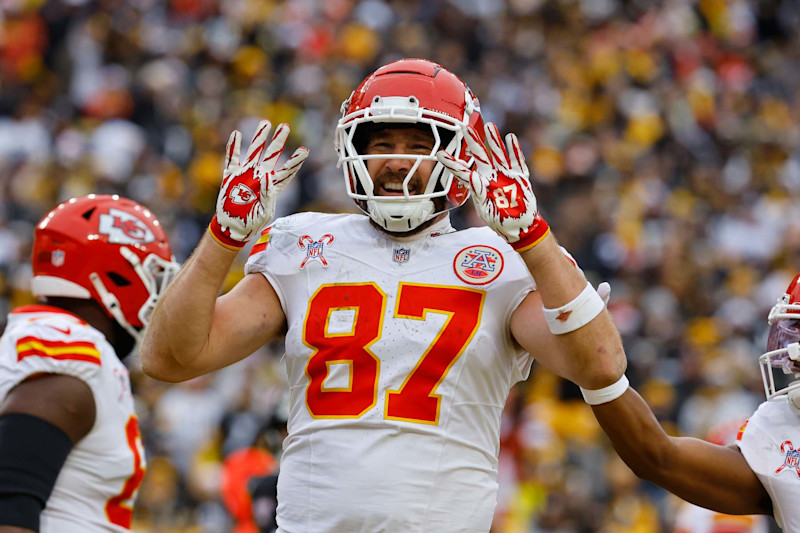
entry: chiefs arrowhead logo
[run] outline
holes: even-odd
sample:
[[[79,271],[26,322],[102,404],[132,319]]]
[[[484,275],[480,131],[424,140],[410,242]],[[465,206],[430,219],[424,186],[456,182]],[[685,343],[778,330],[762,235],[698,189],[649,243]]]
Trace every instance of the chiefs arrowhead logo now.
[[[229,192],[228,196],[232,203],[239,205],[246,205],[253,202],[256,198],[256,194],[249,188],[243,184],[239,183],[234,186]]]
[[[556,315],[556,320],[560,321],[561,322],[566,322],[569,318],[571,315],[573,311],[569,310],[571,311],[561,311],[557,317]]]
[[[109,243],[118,244],[143,244],[153,242],[155,237],[152,231],[143,221],[133,214],[113,208],[110,208],[108,214],[101,214],[99,218],[99,225],[98,232],[102,234],[107,235]]]

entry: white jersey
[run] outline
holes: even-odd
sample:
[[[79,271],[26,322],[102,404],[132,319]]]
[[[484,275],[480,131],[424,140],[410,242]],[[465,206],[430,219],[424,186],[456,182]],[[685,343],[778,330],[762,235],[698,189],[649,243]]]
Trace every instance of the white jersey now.
[[[752,470],[756,474],[771,497],[775,519],[783,530],[789,532],[800,532],[800,452],[800,415],[791,408],[786,396],[762,403],[737,436],[737,443]]]
[[[246,265],[246,273],[262,272],[276,290],[288,322],[285,362],[288,374],[290,412],[278,485],[278,524],[282,532],[488,532],[496,503],[500,417],[511,385],[528,377],[532,358],[514,345],[509,328],[511,314],[535,284],[519,255],[487,227],[454,232],[446,218],[414,238],[394,239],[372,227],[367,216],[303,213],[282,219],[263,232]]]
[[[93,393],[96,409],[95,424],[88,434],[72,448],[60,472],[52,492],[40,517],[40,532],[45,533],[121,532],[130,530],[133,501],[144,474],[145,463],[127,370],[103,335],[76,316],[54,307],[44,306],[27,306],[10,313],[7,329],[0,340],[0,402],[17,385],[33,375],[45,373],[70,375],[85,382]]]

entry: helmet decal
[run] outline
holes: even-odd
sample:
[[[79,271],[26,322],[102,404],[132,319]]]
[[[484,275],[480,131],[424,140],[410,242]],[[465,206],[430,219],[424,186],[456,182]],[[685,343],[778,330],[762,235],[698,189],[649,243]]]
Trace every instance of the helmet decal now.
[[[108,236],[108,242],[116,244],[143,244],[153,242],[155,238],[153,233],[144,222],[134,214],[114,208],[110,208],[108,213],[99,215],[99,228],[98,232]]]

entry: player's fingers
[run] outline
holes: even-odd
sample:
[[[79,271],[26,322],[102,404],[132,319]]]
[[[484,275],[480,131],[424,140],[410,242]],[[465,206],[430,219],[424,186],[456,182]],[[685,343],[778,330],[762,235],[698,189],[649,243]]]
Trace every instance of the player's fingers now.
[[[285,147],[290,131],[290,127],[285,123],[280,123],[276,129],[271,142],[267,148],[261,165],[263,169],[269,172],[273,170],[277,162]]]
[[[281,168],[274,172],[272,179],[271,188],[274,188],[274,195],[279,192],[296,176],[305,160],[307,159],[309,152],[306,147],[299,147],[284,164]]]
[[[524,175],[528,176],[528,169],[526,164],[524,155],[521,149],[517,136],[513,133],[506,134],[506,146],[508,147],[511,170]]]
[[[271,122],[265,119],[260,121],[257,128],[250,145],[243,166],[251,166],[259,160],[266,144],[269,132],[271,128]]]
[[[479,173],[486,175],[492,174],[493,168],[490,158],[476,130],[470,126],[466,128],[464,133],[465,141],[468,147],[475,159],[476,169]]]
[[[458,179],[465,185],[469,186],[469,176],[471,172],[469,168],[462,162],[456,159],[446,151],[440,150],[436,155],[438,161]]]
[[[611,290],[610,284],[607,282],[601,282],[598,286],[596,291],[603,301],[606,306],[607,306],[610,298]]]
[[[437,152],[437,159],[446,168],[465,186],[476,196],[481,199],[485,197],[485,187],[478,172],[474,172],[461,161],[455,158],[450,154],[444,151]]]
[[[489,147],[490,148],[492,161],[495,168],[507,170],[510,169],[509,157],[504,146],[498,129],[494,123],[485,123],[485,132]]]
[[[224,168],[226,172],[232,170],[232,166],[237,166],[239,163],[241,140],[241,134],[238,130],[234,130],[230,136],[226,148],[226,154],[224,164]]]

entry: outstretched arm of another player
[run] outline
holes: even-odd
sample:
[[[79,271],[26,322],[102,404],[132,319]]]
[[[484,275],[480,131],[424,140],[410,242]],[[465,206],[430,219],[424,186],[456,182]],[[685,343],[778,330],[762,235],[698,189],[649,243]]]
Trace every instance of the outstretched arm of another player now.
[[[666,434],[648,406],[634,389],[630,388],[621,396],[610,402],[592,406],[595,416],[619,455],[635,474],[660,486],[687,501],[725,514],[772,514],[772,505],[768,494],[736,446],[720,446],[697,439],[684,437],[671,437]]]
[[[495,124],[486,123],[485,131],[490,153],[486,149],[474,129],[468,127],[465,133],[466,142],[476,161],[474,170],[442,151],[437,156],[440,162],[471,190],[474,205],[479,216],[521,255],[537,284],[537,291],[528,295],[512,316],[511,331],[515,339],[541,363],[558,374],[588,389],[601,389],[618,381],[624,373],[626,362],[620,338],[600,298],[571,260],[565,255],[537,210],[537,203],[529,179],[530,175],[516,135],[508,134],[505,149]]]
[[[223,178],[214,216],[207,233],[158,303],[148,326],[140,351],[144,372],[153,378],[172,382],[183,381],[209,372],[243,359],[279,333],[285,321],[278,297],[265,277],[254,274],[248,275],[228,293],[217,298],[238,251],[274,217],[276,197],[297,173],[309,152],[301,146],[280,168],[275,168],[289,135],[289,125],[279,124],[268,146],[270,122],[263,119],[259,125],[244,160],[240,161],[241,133],[234,130],[227,145]]]

